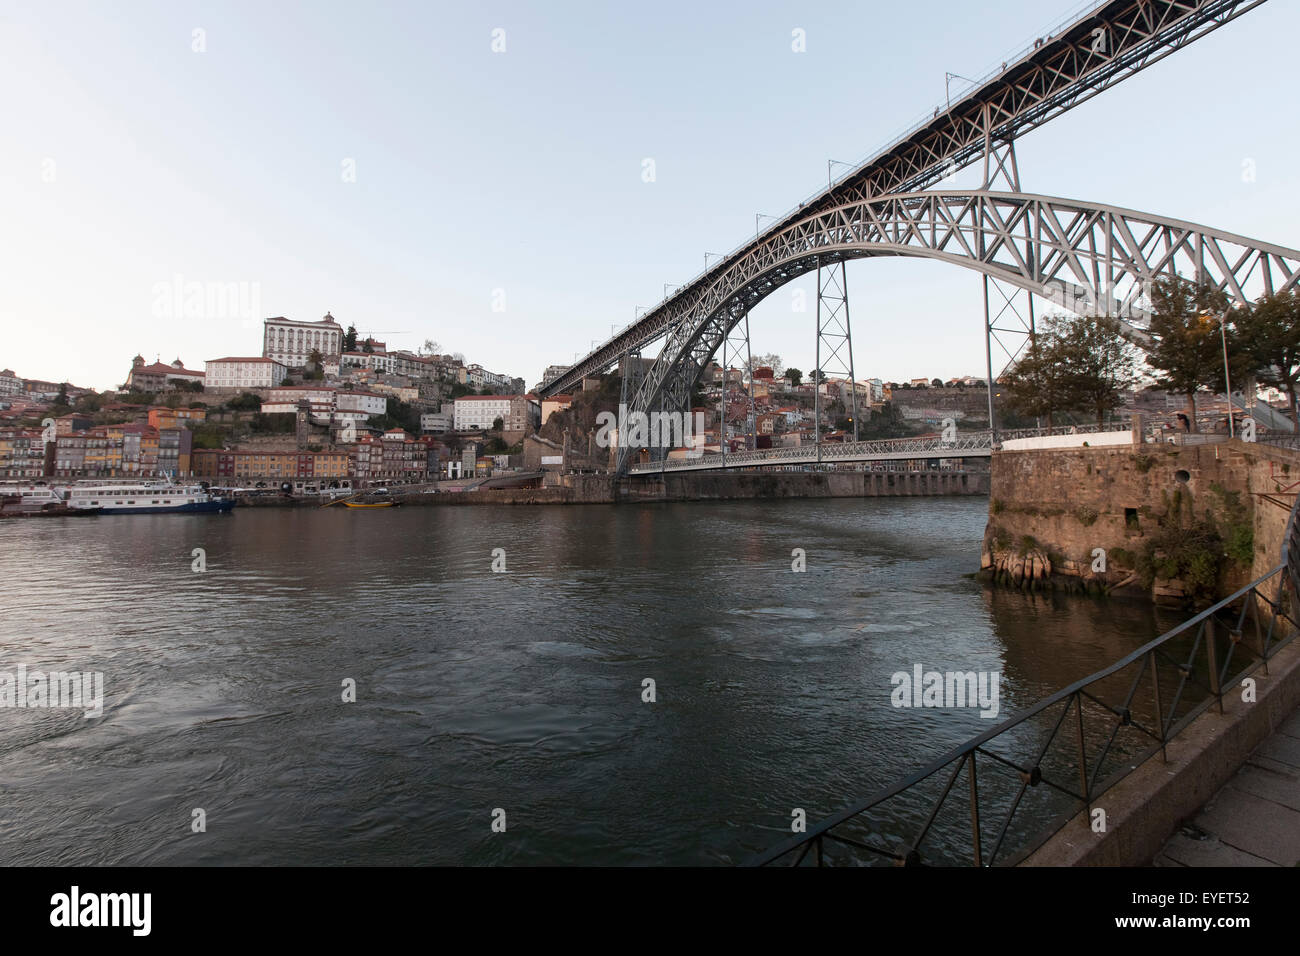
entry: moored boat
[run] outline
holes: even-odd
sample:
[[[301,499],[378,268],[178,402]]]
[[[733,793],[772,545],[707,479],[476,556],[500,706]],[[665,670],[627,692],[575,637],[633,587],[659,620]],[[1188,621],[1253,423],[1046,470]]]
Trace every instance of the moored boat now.
[[[67,490],[65,500],[72,510],[97,509],[102,514],[214,513],[229,511],[234,505],[234,498],[225,498],[211,494],[204,486],[195,484],[183,485],[161,480],[157,481],[123,482],[72,485]]]

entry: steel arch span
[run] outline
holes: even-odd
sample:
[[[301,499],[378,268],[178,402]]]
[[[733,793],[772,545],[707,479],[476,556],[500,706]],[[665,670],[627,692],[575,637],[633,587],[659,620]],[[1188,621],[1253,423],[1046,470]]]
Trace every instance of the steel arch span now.
[[[1042,296],[1071,311],[1093,310],[1115,316],[1138,342],[1145,340],[1146,292],[1153,279],[1176,274],[1199,278],[1238,302],[1300,286],[1300,251],[1257,241],[1209,227],[1114,206],[1027,193],[984,190],[930,190],[855,201],[815,212],[768,236],[702,286],[670,301],[664,347],[630,399],[630,411],[689,411],[691,391],[728,332],[754,306],[782,285],[821,266],[846,260],[882,256],[912,256],[950,262]],[[620,448],[619,472],[626,471],[630,449]]]

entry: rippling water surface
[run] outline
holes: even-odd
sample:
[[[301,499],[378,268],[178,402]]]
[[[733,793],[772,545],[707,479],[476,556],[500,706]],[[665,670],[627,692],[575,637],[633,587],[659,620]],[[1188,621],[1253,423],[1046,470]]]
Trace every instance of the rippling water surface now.
[[[1146,607],[988,592],[964,576],[976,567],[988,502],[966,498],[772,501],[619,506],[252,510],[209,516],[128,516],[0,522],[1,668],[96,670],[106,675],[105,714],[88,720],[77,711],[0,709],[0,861],[11,864],[734,863],[787,837],[794,806],[815,821],[990,726],[973,711],[892,708],[890,674],[912,668],[998,670],[1004,675],[1001,718],[1129,651],[1164,625]],[[791,572],[793,548],[806,549],[807,573]],[[207,572],[191,572],[193,548],[206,549]],[[506,809],[506,833],[491,833],[492,810]],[[505,548],[507,573],[490,571],[494,548]],[[206,811],[207,833],[191,833],[193,809]],[[658,702],[642,703],[642,680],[655,680]],[[357,703],[340,700],[345,678],[356,680]]]

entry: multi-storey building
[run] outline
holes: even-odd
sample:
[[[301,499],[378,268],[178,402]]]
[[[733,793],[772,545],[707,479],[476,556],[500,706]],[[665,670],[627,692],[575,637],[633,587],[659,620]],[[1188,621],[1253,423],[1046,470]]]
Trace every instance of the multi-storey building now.
[[[407,351],[385,352],[376,351],[371,353],[361,352],[347,352],[342,354],[339,361],[340,371],[349,368],[366,368],[388,373],[409,376],[415,378],[432,378],[438,374],[441,364],[437,359],[415,355]]]
[[[321,424],[339,420],[365,421],[372,416],[385,414],[388,400],[382,395],[366,391],[339,389],[329,386],[281,386],[269,390],[261,408],[262,413],[273,414],[297,413],[300,400],[307,399],[312,419]]]
[[[335,406],[336,389],[330,386],[317,385],[311,386],[279,386],[269,389],[261,404],[261,412],[265,414],[281,414],[296,413],[300,402],[305,400],[309,403],[311,416],[315,421],[330,422]]]
[[[323,356],[339,354],[342,350],[344,330],[328,312],[320,321],[296,321],[281,317],[268,318],[264,320],[264,336],[263,357],[277,362],[286,367],[300,368],[306,365],[312,352],[317,350]]]
[[[352,457],[348,451],[320,451],[211,450],[199,449],[192,452],[191,457],[194,476],[223,482],[265,479],[286,480],[298,478],[348,478],[352,471]]]
[[[205,373],[197,370],[186,369],[179,357],[170,364],[158,363],[146,365],[143,357],[137,354],[132,361],[132,367],[126,379],[125,387],[130,390],[153,392],[161,391],[173,388],[182,383],[192,383],[202,387],[205,383]]]
[[[541,424],[544,425],[551,415],[558,411],[564,411],[571,407],[573,399],[572,394],[557,394],[541,400]]]
[[[462,383],[478,388],[498,388],[510,386],[513,380],[507,375],[491,372],[477,364],[473,364],[458,370],[458,380]]]
[[[97,427],[84,431],[57,435],[53,459],[53,475],[67,478],[146,477],[161,475],[183,475],[190,470],[192,431],[182,426],[159,429],[149,425],[124,424]]]
[[[452,431],[454,427],[455,417],[455,408],[454,403],[442,403],[440,411],[435,413],[425,413],[421,415],[421,432],[439,434]]]
[[[6,428],[0,430],[0,478],[34,478],[44,475],[45,445],[41,429]]]
[[[368,435],[356,444],[356,475],[357,479],[408,482],[429,480],[438,477],[443,446],[427,436],[411,439],[402,429],[391,429],[378,438]]]
[[[187,421],[197,424],[206,420],[206,408],[179,408],[151,407],[147,414],[148,424],[158,429],[171,429],[183,426]]]
[[[156,473],[160,475],[180,476],[188,474],[192,467],[192,432],[184,426],[158,429]]]
[[[454,427],[456,431],[486,430],[493,428],[494,420],[501,418],[506,430],[511,430],[512,407],[515,399],[522,399],[522,396],[463,396],[455,400],[454,415]],[[519,429],[524,427],[521,423]]]
[[[281,384],[288,372],[288,367],[280,361],[264,357],[228,357],[206,362],[206,374],[205,385],[207,389],[233,389],[270,388]]]
[[[60,477],[74,477],[84,475],[87,443],[90,436],[86,431],[58,435],[57,440],[54,474]]]
[[[24,388],[23,381],[10,369],[5,369],[0,372],[0,395],[6,395],[19,394],[24,392]]]
[[[55,422],[57,435],[64,435],[82,431],[91,427],[92,419],[86,415],[70,412],[57,418]]]

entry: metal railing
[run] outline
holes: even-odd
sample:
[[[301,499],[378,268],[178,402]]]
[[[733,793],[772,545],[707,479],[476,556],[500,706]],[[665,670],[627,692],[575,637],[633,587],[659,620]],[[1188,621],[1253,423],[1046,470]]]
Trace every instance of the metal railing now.
[[[845,849],[848,864],[891,862],[896,865],[955,864],[963,861],[979,866],[1018,863],[1082,810],[1091,811],[1102,794],[1156,752],[1166,757],[1167,747],[1199,714],[1217,703],[1222,713],[1224,692],[1260,666],[1266,674],[1269,659],[1295,636],[1300,578],[1300,528],[1297,524],[1300,497],[1291,509],[1279,564],[1263,576],[1113,664],[1057,692],[1021,714],[977,736],[902,779],[749,861],[750,866],[780,863],[828,865],[827,849]],[[968,799],[951,799],[962,780]]]
[[[629,468],[629,474],[651,474],[663,471],[699,470],[807,463],[832,463],[838,461],[906,460],[912,458],[938,458],[983,457],[1002,441],[1018,438],[1074,434],[1087,434],[1124,430],[1111,425],[1092,424],[1009,430],[999,430],[996,434],[988,429],[960,432],[949,441],[937,436],[799,445],[795,447],[754,450],[665,459],[635,464]]]

